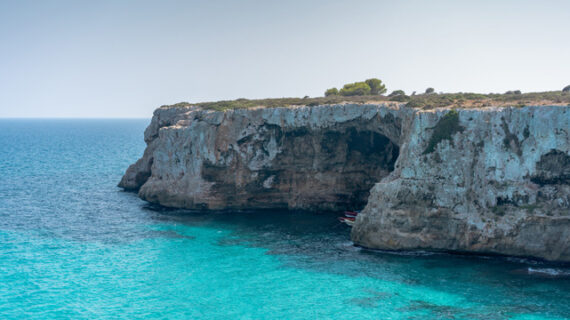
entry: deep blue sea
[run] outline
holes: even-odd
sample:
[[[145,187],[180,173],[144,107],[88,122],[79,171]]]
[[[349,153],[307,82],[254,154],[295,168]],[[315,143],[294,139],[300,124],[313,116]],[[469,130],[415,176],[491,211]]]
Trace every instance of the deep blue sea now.
[[[334,213],[311,214],[296,212],[249,212],[205,213],[157,208],[116,187],[126,168],[140,157],[144,149],[143,132],[149,120],[0,120],[0,319],[549,319],[570,319],[570,267],[510,258],[419,253],[397,254],[362,250],[351,245],[348,227],[339,224]]]

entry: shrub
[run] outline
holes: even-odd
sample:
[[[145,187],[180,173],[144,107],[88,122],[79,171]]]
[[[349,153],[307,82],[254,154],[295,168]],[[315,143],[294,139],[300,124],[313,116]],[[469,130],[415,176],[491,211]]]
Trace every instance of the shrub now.
[[[338,95],[339,92],[337,88],[331,88],[325,91],[325,97],[331,96],[335,96]]]
[[[370,88],[370,94],[373,95],[381,95],[385,93],[387,91],[385,86],[380,79],[374,78],[369,79],[365,80],[365,82]]]
[[[368,95],[371,93],[371,89],[369,85],[367,83],[363,82],[355,82],[355,83],[343,85],[345,86],[339,91],[340,95],[345,96],[357,96]]]
[[[388,97],[392,97],[401,95],[405,95],[405,92],[402,90],[396,90],[394,91],[388,95]]]
[[[570,85],[569,85],[565,87],[564,87],[562,91],[566,93],[570,93]]]
[[[462,132],[464,129],[459,123],[459,113],[455,110],[451,110],[441,118],[434,128],[432,135],[429,140],[428,145],[422,154],[428,154],[434,152],[435,148],[441,141],[446,140],[451,140],[452,135],[458,132]]]
[[[390,99],[388,100],[393,101],[402,102],[409,101],[410,97],[407,96],[403,90],[395,90],[389,95]]]
[[[397,95],[392,97],[391,98],[390,96],[389,101],[406,102],[410,100],[410,97],[406,95]]]
[[[483,94],[473,93],[462,93],[460,94],[462,99],[473,100],[484,99],[488,97]]]
[[[425,94],[431,94],[435,92],[434,88],[429,87],[430,88],[428,88],[425,90]]]

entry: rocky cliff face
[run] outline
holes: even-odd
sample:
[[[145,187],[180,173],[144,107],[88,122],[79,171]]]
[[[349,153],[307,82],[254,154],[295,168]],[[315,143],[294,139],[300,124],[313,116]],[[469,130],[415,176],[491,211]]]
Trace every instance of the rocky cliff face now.
[[[541,106],[520,108],[490,108],[473,110],[417,112],[411,125],[411,130],[401,147],[400,156],[392,173],[373,187],[367,207],[357,220],[352,232],[353,241],[367,247],[392,250],[411,249],[428,249],[451,250],[539,257],[551,260],[570,261],[570,107]],[[437,134],[441,137],[445,137],[433,146],[432,137]]]
[[[192,107],[165,107],[158,109],[145,133],[147,148],[142,158],[128,169],[120,184],[125,189],[137,190],[143,199],[166,206],[199,209],[281,208],[319,210],[341,210],[366,206],[357,219],[352,232],[353,242],[366,247],[393,250],[414,249],[451,250],[539,257],[551,260],[570,261],[570,106],[547,106],[516,108],[489,108],[452,111],[448,109],[422,111],[399,105],[359,105],[345,104],[310,107],[243,109],[218,112]]]
[[[282,208],[316,210],[339,210],[364,206],[373,185],[391,172],[398,155],[403,122],[411,118],[412,110],[402,110],[399,106],[369,105],[332,105],[311,107],[242,109],[217,112],[193,107],[174,107],[158,109],[145,133],[148,146],[142,159],[128,169],[119,186],[137,191],[143,199],[166,206],[199,209]]]

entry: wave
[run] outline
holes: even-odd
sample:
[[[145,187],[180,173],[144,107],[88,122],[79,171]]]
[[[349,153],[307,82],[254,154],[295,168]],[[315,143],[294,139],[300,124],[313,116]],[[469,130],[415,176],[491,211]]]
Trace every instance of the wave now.
[[[563,277],[570,277],[570,270],[567,270],[555,268],[538,268],[528,267],[527,270],[528,274],[539,275],[539,276],[550,277],[554,277],[558,278]]]

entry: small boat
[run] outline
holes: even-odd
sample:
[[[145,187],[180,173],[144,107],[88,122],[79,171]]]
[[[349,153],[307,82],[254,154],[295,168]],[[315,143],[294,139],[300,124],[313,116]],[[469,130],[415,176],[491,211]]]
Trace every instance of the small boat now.
[[[341,223],[344,223],[350,226],[353,226],[355,219],[354,217],[340,217],[338,218]]]
[[[344,213],[346,217],[356,217],[359,213],[359,211],[345,211]]]

